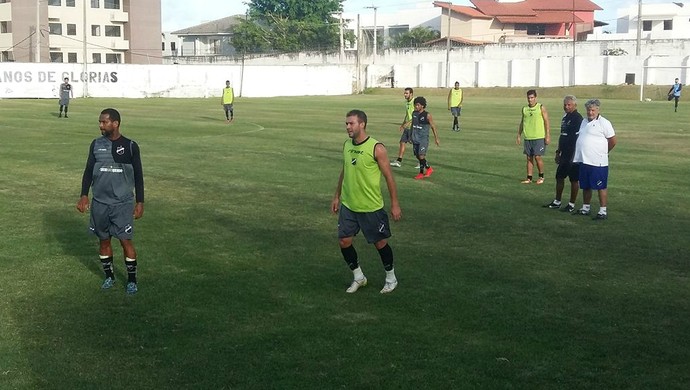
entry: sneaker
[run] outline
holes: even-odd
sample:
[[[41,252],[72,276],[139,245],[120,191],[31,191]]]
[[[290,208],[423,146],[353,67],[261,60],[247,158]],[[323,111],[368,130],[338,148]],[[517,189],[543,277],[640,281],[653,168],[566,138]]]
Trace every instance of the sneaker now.
[[[575,207],[574,207],[569,204],[564,208],[560,210],[563,212],[573,213],[575,211]]]
[[[138,290],[137,285],[135,282],[128,282],[126,286],[126,294],[131,295],[132,295],[136,294]]]
[[[59,114],[58,118],[62,118],[62,114]]]
[[[400,161],[395,160],[390,162],[390,165],[396,167],[401,167],[401,165]]]
[[[552,209],[559,209],[561,205],[560,203],[558,204],[553,201],[552,202],[541,207]]]
[[[601,213],[597,213],[595,217],[592,218],[595,220],[606,220],[607,218],[607,214]]]
[[[586,216],[590,215],[590,210],[579,209],[573,214],[576,215],[581,215]]]
[[[390,293],[391,292],[397,287],[398,283],[398,281],[396,280],[392,282],[386,281],[384,285],[384,286],[380,292],[382,294]]]
[[[419,180],[424,178],[425,176],[424,174],[420,173],[418,173],[414,178],[415,180]]]
[[[432,175],[433,171],[434,171],[432,167],[428,167],[425,174],[424,173],[424,177],[430,177]]]
[[[101,289],[105,290],[108,289],[112,288],[114,285],[115,281],[113,278],[109,277],[107,277],[102,284]]]
[[[357,291],[360,287],[363,287],[367,285],[367,279],[365,276],[363,279],[357,280],[358,279],[353,280],[352,284],[346,289],[346,293],[353,293]]]
[[[537,185],[543,184],[545,179],[543,177],[539,177],[536,182]]]
[[[532,180],[530,179],[526,179],[520,182],[523,184],[531,184],[532,182]]]
[[[65,114],[65,116],[63,117],[67,118],[69,117]]]

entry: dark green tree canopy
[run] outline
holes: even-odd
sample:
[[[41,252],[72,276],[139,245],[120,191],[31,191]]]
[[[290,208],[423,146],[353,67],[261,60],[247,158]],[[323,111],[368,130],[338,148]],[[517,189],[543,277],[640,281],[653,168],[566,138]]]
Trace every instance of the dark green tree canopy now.
[[[398,35],[392,39],[392,47],[416,47],[420,46],[424,43],[431,41],[440,37],[440,32],[430,29],[432,28],[418,26],[404,33]]]
[[[248,18],[235,29],[233,40],[233,44],[239,51],[254,52],[292,52],[304,50],[332,50],[337,48],[339,44],[339,19],[334,16],[342,11],[342,0],[251,0],[247,3],[249,7]]]

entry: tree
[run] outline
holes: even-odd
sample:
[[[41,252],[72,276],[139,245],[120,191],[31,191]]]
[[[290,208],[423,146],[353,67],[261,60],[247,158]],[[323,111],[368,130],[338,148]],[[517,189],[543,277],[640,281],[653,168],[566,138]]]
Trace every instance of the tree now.
[[[430,29],[432,28],[418,26],[404,33],[402,33],[392,38],[392,47],[416,47],[426,42],[431,41],[440,37],[440,32]]]
[[[233,44],[239,51],[252,52],[274,51],[289,52],[304,50],[330,50],[337,49],[339,44],[339,19],[333,16],[342,11],[342,0],[252,0],[248,2],[249,8],[248,18],[241,23],[234,31]]]

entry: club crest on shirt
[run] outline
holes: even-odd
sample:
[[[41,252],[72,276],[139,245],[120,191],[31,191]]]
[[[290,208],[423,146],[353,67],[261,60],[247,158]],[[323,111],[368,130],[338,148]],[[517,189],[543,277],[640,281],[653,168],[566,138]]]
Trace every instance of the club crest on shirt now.
[[[124,146],[118,146],[116,150],[116,153],[119,155],[123,155],[125,150]]]
[[[352,158],[351,163],[354,167],[355,164],[356,166],[357,160],[356,158]]]

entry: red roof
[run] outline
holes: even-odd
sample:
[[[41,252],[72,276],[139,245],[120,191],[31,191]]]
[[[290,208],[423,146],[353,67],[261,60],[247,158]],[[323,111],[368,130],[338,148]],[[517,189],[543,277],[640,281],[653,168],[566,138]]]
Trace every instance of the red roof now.
[[[492,19],[493,17],[482,13],[474,7],[457,5],[452,5],[452,3],[437,1],[433,3],[434,6],[439,7],[446,9],[450,8],[454,12],[468,16],[474,18],[488,19]]]
[[[494,0],[470,0],[480,12],[490,16],[518,15],[525,16],[535,15],[535,11],[529,5],[529,1],[524,1],[513,3],[500,3]]]
[[[539,11],[533,16],[497,16],[496,18],[502,23],[523,23],[532,24],[539,23],[544,24],[567,23],[573,22],[577,23],[581,23],[585,22],[571,12],[565,11]]]
[[[548,10],[553,11],[557,10],[566,11],[588,11],[603,10],[598,5],[589,0],[525,0],[533,10]]]

